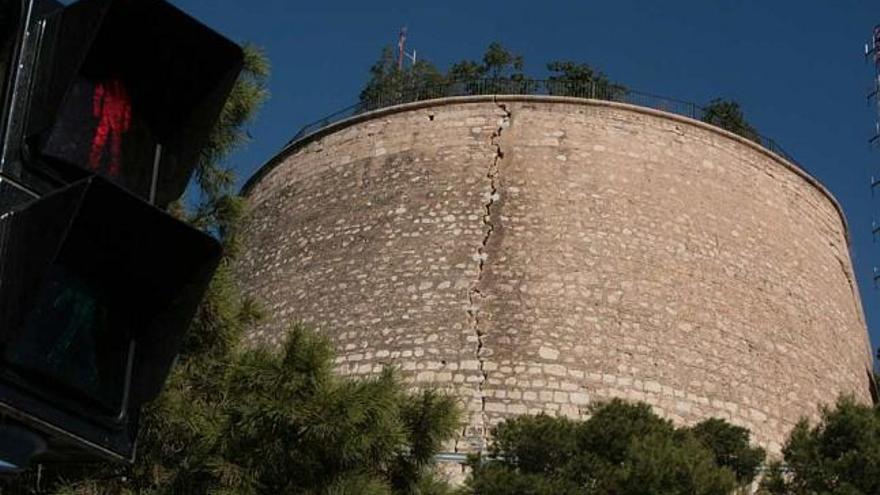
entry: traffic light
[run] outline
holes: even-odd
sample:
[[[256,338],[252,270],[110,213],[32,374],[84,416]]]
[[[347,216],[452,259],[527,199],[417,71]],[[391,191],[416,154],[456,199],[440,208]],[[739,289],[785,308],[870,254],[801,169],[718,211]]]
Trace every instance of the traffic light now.
[[[0,293],[0,410],[24,422],[41,420],[60,428],[46,433],[50,446],[68,453],[80,438],[93,444],[88,453],[120,458],[128,457],[134,444],[138,409],[158,392],[177,352],[182,334],[219,259],[219,247],[213,239],[170,217],[100,177],[93,175],[4,214],[0,220],[0,275],[5,287]],[[44,458],[54,460],[52,448]]]
[[[19,127],[24,154],[30,157],[23,173],[62,180],[81,177],[69,167],[74,164],[82,172],[100,174],[144,199],[164,207],[183,193],[204,143],[241,68],[241,49],[162,0],[82,0],[65,8],[55,9],[41,20],[41,40],[33,70],[33,85],[21,90],[28,102],[21,105]],[[27,60],[29,53],[25,48],[20,57]]]
[[[178,353],[183,336],[221,256],[218,241],[161,210],[184,192],[200,153],[242,66],[241,49],[163,0],[83,0],[65,7],[52,0],[0,0],[0,89],[4,98],[0,163],[0,417],[0,458],[22,458],[22,434],[31,435],[29,454],[39,461],[131,460],[134,454],[140,408],[158,394]]]

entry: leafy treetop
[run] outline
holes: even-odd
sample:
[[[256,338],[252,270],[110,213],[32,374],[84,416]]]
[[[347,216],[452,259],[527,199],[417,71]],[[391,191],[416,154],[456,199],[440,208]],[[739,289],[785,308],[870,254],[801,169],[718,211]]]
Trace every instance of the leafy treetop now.
[[[739,104],[735,101],[716,98],[703,108],[701,120],[739,135],[745,138],[760,144],[760,137],[756,129],[747,121]]]
[[[820,421],[812,427],[804,419],[795,426],[783,448],[783,461],[771,463],[768,474],[763,481],[761,493],[776,495],[801,495],[824,494],[867,495],[880,493],[880,408],[857,403],[852,398],[844,397],[839,400],[834,408],[822,408]]]
[[[520,494],[525,495],[556,495],[592,493],[631,495],[647,493],[725,495],[753,480],[764,458],[763,450],[749,446],[749,432],[720,420],[709,420],[690,428],[675,428],[668,420],[660,419],[647,404],[630,404],[617,399],[593,408],[591,417],[583,422],[543,415],[523,416],[505,421],[495,428],[489,462],[472,461],[473,472],[467,483],[472,493],[482,495]]]
[[[399,67],[391,46],[385,46],[379,59],[369,70],[369,77],[360,94],[360,112],[402,103],[453,95],[503,94],[527,94],[536,92],[541,84],[547,93],[553,95],[623,101],[629,92],[627,87],[610,79],[607,75],[588,64],[569,60],[554,60],[546,64],[549,75],[546,82],[540,84],[524,73],[524,58],[496,42],[491,42],[480,60],[463,60],[453,63],[445,74],[430,62],[423,59],[414,64]],[[713,99],[702,111],[701,120],[720,127],[760,143],[760,137],[754,127],[745,119],[739,104],[733,100]]]

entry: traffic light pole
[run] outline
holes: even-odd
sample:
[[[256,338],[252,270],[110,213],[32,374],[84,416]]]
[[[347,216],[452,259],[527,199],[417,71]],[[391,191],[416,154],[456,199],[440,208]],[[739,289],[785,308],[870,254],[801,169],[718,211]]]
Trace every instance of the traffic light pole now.
[[[0,126],[2,133],[0,144],[0,197],[0,215],[17,204],[37,198],[51,190],[41,180],[25,180],[24,163],[27,159],[27,150],[21,145],[29,112],[28,108],[33,88],[32,82],[37,70],[40,46],[47,27],[47,19],[36,19],[39,10],[48,16],[62,8],[61,4],[53,0],[11,0],[19,4],[15,41],[8,56],[9,74],[5,85],[0,81],[0,88],[6,89],[5,94],[0,94],[0,100],[3,104]],[[0,74],[1,78],[8,74]]]
[[[35,51],[29,48],[32,37],[30,28],[35,1],[21,0],[18,12],[17,32],[6,62],[9,74],[0,74],[0,77],[7,77],[8,83],[4,84],[0,83],[0,87],[7,88],[6,95],[0,95],[4,97],[3,106],[2,139],[0,151],[0,175],[7,175],[3,172],[10,172],[14,177],[20,168],[18,157],[19,150],[17,146],[22,113],[27,103],[27,98],[21,94],[27,90],[28,70],[20,70],[32,66],[33,60],[27,60]]]

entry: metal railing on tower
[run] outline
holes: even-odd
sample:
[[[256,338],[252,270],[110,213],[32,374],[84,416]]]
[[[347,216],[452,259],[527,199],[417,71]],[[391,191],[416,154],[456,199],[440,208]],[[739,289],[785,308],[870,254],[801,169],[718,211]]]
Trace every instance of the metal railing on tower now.
[[[376,93],[352,105],[305,125],[288,141],[287,146],[332,124],[368,112],[402,104],[447,97],[486,95],[538,95],[561,96],[625,103],[673,113],[702,121],[706,108],[693,102],[637,91],[603,80],[585,80],[549,79],[545,80],[512,78],[493,79],[489,78],[458,81],[445,81],[397,87]],[[760,134],[750,133],[746,137],[808,172],[806,168],[780,147],[776,141]],[[727,129],[737,134],[737,129]]]

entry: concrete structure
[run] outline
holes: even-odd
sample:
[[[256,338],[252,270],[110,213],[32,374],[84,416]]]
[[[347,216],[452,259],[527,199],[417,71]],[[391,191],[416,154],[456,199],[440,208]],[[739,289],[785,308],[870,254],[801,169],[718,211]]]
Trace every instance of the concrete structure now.
[[[338,346],[340,371],[365,376],[387,365],[399,366],[416,385],[448,388],[464,399],[470,415],[459,450],[480,449],[491,425],[513,414],[545,412],[578,417],[594,402],[616,397],[649,402],[663,415],[686,425],[714,415],[750,428],[757,442],[775,452],[800,416],[816,417],[817,404],[832,402],[843,392],[869,402],[870,347],[848,251],[846,226],[837,203],[821,185],[786,160],[738,136],[688,118],[624,104],[555,97],[487,96],[434,100],[385,109],[337,123],[290,146],[257,174],[245,188],[248,204],[244,254],[237,269],[246,291],[264,303],[270,316],[251,338],[275,344],[295,318],[313,323]]]

